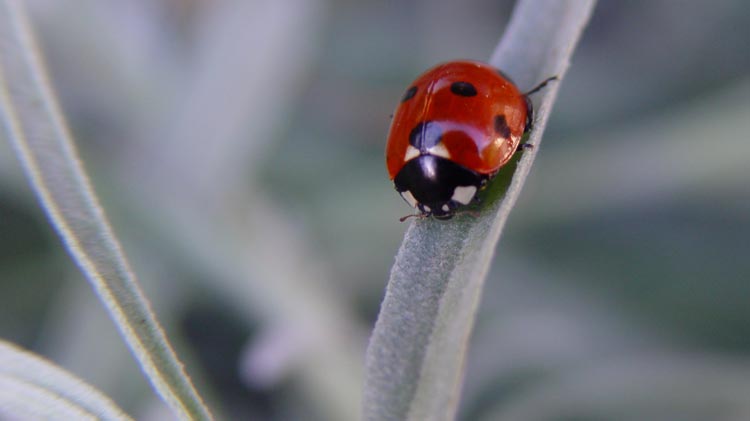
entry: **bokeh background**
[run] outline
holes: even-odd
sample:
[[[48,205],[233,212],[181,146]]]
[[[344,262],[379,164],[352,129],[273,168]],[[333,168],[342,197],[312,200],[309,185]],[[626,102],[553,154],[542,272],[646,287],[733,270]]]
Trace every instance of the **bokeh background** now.
[[[512,11],[512,1],[170,0],[34,0],[27,2],[52,79],[86,167],[153,306],[203,395],[223,418],[250,420],[348,420],[357,418],[365,347],[405,225],[397,220],[410,211],[393,190],[385,172],[383,152],[390,114],[402,91],[417,74],[438,62],[457,58],[488,59]],[[470,350],[460,418],[496,420],[506,411],[548,407],[562,419],[745,419],[727,405],[726,395],[749,389],[750,347],[750,3],[743,0],[600,2],[563,83],[532,173],[504,232],[486,288]],[[3,133],[0,137],[0,336],[46,356],[97,386],[138,419],[168,419],[87,283],[69,258],[35,200]]]

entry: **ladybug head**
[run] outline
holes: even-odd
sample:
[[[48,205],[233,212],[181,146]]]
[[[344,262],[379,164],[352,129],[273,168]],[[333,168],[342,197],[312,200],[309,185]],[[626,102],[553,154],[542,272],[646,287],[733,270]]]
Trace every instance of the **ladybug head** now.
[[[410,205],[417,208],[424,216],[432,216],[438,219],[450,219],[458,207],[471,203],[485,180],[483,176],[449,160],[441,157],[425,154],[407,162],[394,179],[396,189]]]

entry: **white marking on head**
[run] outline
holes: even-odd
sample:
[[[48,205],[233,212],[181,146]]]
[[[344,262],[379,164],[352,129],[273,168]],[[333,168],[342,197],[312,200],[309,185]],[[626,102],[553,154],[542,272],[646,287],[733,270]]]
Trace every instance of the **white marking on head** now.
[[[441,142],[436,145],[430,148],[428,151],[431,155],[442,157],[448,159],[452,158],[451,157],[450,152],[446,149],[445,145]]]
[[[466,205],[470,203],[476,193],[477,189],[476,186],[457,186],[455,189],[451,199],[459,203]]]
[[[420,150],[411,145],[410,144],[407,148],[404,158],[404,162],[406,162],[414,158],[418,157],[420,154]]]
[[[417,201],[414,197],[411,192],[407,190],[407,191],[400,192],[400,194],[405,201],[412,207],[417,207]]]
[[[429,206],[425,205],[423,205],[423,207],[424,211],[429,212],[431,212],[431,208]]]
[[[446,204],[445,203],[442,207],[442,209],[445,213],[446,212],[450,211],[450,209],[448,205]]]

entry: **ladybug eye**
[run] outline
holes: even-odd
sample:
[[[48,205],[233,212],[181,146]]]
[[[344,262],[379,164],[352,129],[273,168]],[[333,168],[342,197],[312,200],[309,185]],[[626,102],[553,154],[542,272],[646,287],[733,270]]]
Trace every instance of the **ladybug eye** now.
[[[407,90],[402,98],[401,103],[405,102],[414,97],[417,91],[417,87],[416,86],[412,86]]]
[[[476,89],[474,85],[468,82],[458,81],[460,82],[454,82],[451,86],[451,92],[457,95],[461,96],[470,97],[478,95]]]

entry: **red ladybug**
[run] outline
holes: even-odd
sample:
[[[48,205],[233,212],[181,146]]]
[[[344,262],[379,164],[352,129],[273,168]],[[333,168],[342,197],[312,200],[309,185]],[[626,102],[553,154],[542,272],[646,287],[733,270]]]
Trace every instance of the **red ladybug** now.
[[[518,149],[522,136],[531,128],[532,108],[528,95],[543,87],[551,78],[525,94],[498,70],[487,64],[474,61],[453,61],[436,66],[417,78],[406,91],[393,117],[386,148],[386,163],[390,177],[401,196],[424,217],[431,216],[440,219],[450,219],[459,208],[474,201],[477,194]]]

